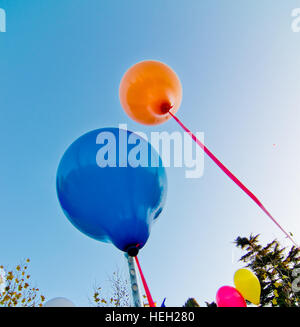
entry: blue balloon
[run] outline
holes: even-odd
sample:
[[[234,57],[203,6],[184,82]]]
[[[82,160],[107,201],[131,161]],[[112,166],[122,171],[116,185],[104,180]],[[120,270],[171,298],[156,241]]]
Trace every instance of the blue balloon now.
[[[103,128],[86,133],[75,141],[65,152],[58,167],[56,185],[59,202],[66,216],[75,227],[88,236],[100,241],[113,243],[117,248],[132,255],[136,255],[138,251],[145,245],[149,237],[152,224],[161,212],[166,198],[167,184],[166,174],[159,155],[147,141],[133,132],[116,128]]]

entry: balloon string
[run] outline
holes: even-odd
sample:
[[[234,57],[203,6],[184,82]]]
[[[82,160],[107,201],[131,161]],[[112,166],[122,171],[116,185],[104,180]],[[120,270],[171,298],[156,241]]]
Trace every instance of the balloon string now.
[[[150,307],[155,307],[155,304],[153,300],[149,289],[143,273],[137,256],[135,256],[135,260],[140,274],[141,278],[146,294],[148,302]]]
[[[170,114],[175,120],[192,138],[202,149],[219,167],[226,175],[244,191],[262,210],[277,226],[292,242],[297,248],[298,246],[289,233],[287,233],[268,211],[254,194],[236,177],[220,162],[204,144],[185,126],[178,118],[169,111]]]

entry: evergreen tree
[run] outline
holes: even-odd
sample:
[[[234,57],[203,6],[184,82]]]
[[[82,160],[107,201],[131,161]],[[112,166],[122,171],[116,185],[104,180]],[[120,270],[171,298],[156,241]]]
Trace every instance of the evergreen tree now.
[[[241,249],[247,251],[247,253],[241,257],[240,261],[244,262],[256,275],[260,281],[262,290],[261,297],[261,306],[286,307],[300,307],[300,289],[298,283],[299,277],[296,281],[296,276],[295,272],[297,268],[300,268],[300,250],[294,246],[288,250],[280,246],[279,242],[275,240],[263,247],[259,242],[259,235],[250,235],[250,238],[242,237],[244,238],[238,237],[235,241],[235,245]]]
[[[210,302],[205,302],[207,307],[217,307],[217,304],[214,302],[208,303]]]
[[[186,302],[183,307],[200,307],[200,306],[194,298],[189,298]]]

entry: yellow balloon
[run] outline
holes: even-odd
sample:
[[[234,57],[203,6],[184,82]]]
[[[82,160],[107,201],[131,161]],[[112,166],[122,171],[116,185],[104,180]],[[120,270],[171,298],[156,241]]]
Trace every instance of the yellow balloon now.
[[[251,302],[256,305],[260,305],[261,286],[259,281],[257,277],[249,270],[244,268],[237,270],[234,276],[234,283],[237,290],[242,294],[245,299]]]

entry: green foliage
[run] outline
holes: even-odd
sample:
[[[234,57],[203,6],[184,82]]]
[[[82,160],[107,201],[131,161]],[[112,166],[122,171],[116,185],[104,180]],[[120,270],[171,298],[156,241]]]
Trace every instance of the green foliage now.
[[[250,235],[250,238],[242,237],[244,238],[238,237],[235,241],[235,246],[247,252],[241,257],[240,261],[244,262],[256,275],[260,281],[262,290],[261,297],[261,306],[286,307],[300,307],[300,294],[293,291],[292,284],[295,278],[291,275],[295,269],[300,267],[300,250],[294,246],[289,249],[283,248],[276,239],[265,246],[262,246],[259,242],[259,235]]]
[[[183,307],[200,307],[200,306],[194,298],[189,298],[186,302]]]

